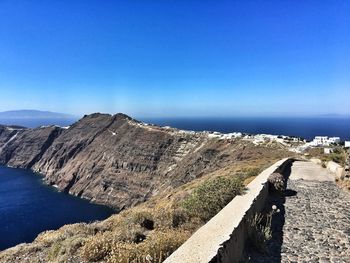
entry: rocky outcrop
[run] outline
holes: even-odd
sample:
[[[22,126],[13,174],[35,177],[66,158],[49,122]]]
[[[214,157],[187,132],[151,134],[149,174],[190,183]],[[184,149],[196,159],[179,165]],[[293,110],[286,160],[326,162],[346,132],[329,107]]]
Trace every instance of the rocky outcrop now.
[[[27,168],[31,168],[42,156],[45,152],[52,144],[55,139],[59,136],[63,129],[53,126],[34,129],[27,129],[19,127],[10,127],[0,126],[0,163],[5,164],[12,167]]]
[[[133,119],[123,114],[110,115],[97,113],[86,116],[67,129],[53,126],[30,129],[0,126],[0,163],[14,167],[29,168],[44,175],[46,183],[57,185],[59,189],[90,200],[97,203],[106,204],[121,209],[143,201],[158,193],[190,181],[207,173],[230,165],[237,161],[259,158],[259,154],[264,155],[265,148],[256,146],[252,147],[238,140],[220,140],[216,138],[210,138],[206,133],[190,132],[144,124]],[[278,155],[285,151],[270,150]]]

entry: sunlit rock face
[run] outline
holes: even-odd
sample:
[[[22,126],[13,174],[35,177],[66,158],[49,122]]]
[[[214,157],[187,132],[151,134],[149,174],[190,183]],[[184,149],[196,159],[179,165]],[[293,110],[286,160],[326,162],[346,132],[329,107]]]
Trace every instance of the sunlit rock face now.
[[[225,140],[214,138],[203,132],[191,132],[141,123],[123,114],[112,115],[95,113],[84,117],[67,129],[53,126],[30,129],[19,127],[12,127],[0,126],[0,163],[10,166],[31,169],[44,175],[46,183],[57,185],[59,189],[90,200],[96,203],[106,204],[118,209],[131,206],[143,201],[158,193],[190,181],[208,172],[228,166],[235,162],[256,157],[264,151],[255,146],[253,153],[251,147],[239,140]]]

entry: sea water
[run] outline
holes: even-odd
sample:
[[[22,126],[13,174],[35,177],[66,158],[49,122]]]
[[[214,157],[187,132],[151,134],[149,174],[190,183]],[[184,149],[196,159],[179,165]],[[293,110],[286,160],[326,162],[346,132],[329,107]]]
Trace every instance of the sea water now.
[[[216,131],[225,133],[234,132],[241,132],[255,134],[263,134],[284,135],[301,137],[310,140],[317,136],[336,136],[341,137],[342,140],[350,140],[350,117],[302,117],[247,117],[238,117],[234,118],[143,118],[142,121],[163,126],[169,126],[187,130],[202,131]]]
[[[28,170],[9,168],[0,166],[0,250],[13,246],[20,243],[33,241],[38,234],[43,231],[57,229],[66,224],[81,222],[90,222],[104,219],[115,212],[108,207],[90,203],[86,200],[67,194],[58,191],[54,187],[43,184],[41,176]]]

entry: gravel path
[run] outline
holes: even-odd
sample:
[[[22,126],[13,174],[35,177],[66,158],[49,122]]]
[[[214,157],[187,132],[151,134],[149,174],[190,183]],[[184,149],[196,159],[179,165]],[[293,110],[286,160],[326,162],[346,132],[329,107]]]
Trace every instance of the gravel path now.
[[[255,253],[251,254],[251,262],[350,262],[350,194],[338,188],[335,183],[327,179],[327,173],[324,178],[318,178],[318,180],[305,180],[303,178],[310,179],[310,172],[319,175],[321,171],[324,173],[325,169],[311,163],[303,162],[295,162],[292,167],[285,198],[278,197],[272,197],[269,205],[275,203],[281,209],[281,213],[277,214],[274,219],[273,228],[273,237],[267,246],[268,255]],[[308,173],[304,177],[303,174]]]

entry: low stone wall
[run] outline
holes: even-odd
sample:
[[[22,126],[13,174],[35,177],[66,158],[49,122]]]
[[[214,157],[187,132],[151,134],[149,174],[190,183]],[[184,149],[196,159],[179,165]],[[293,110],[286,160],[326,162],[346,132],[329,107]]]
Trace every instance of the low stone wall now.
[[[230,263],[237,262],[241,259],[245,243],[248,237],[249,227],[249,220],[254,214],[262,211],[269,193],[268,185],[267,181],[269,176],[274,172],[282,172],[285,167],[293,161],[290,159],[283,159],[268,168],[261,173],[248,185],[246,194],[236,197],[215,216],[191,236],[184,244],[165,260],[165,263],[177,263],[181,262],[192,263],[198,263],[219,262]]]
[[[338,179],[342,178],[343,174],[345,173],[345,169],[340,165],[332,161],[329,161],[327,164],[327,169],[333,173],[334,173],[336,178]]]

